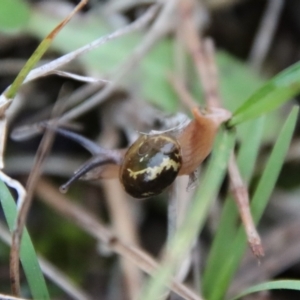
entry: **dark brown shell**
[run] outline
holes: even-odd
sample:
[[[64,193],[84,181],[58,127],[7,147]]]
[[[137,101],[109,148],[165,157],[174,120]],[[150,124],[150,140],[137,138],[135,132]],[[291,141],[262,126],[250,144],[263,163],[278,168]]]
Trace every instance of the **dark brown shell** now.
[[[170,136],[165,134],[158,135],[141,135],[132,145],[125,154],[123,163],[120,169],[120,180],[123,185],[126,192],[135,198],[145,198],[159,194],[165,189],[172,184],[177,176],[182,164],[181,149],[177,140]]]

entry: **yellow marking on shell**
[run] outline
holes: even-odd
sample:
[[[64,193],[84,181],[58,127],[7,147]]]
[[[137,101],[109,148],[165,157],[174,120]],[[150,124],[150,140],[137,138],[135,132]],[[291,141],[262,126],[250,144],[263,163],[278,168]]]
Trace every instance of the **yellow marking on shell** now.
[[[146,196],[144,197],[150,196],[155,194],[155,192],[146,192],[141,194],[143,195],[141,196]]]
[[[168,136],[163,136],[159,135],[156,137],[154,137],[154,142],[156,142],[160,140],[164,140],[174,144],[175,142],[173,138]]]
[[[180,163],[177,162],[169,158],[167,158],[165,157],[159,166],[145,168],[145,169],[138,171],[132,171],[131,169],[127,168],[128,172],[129,172],[129,176],[134,178],[135,179],[136,179],[138,175],[146,173],[150,174],[149,175],[149,180],[153,180],[158,177],[159,174],[162,173],[162,172],[165,167],[167,171],[168,170],[171,168],[173,168],[176,173],[180,167]]]

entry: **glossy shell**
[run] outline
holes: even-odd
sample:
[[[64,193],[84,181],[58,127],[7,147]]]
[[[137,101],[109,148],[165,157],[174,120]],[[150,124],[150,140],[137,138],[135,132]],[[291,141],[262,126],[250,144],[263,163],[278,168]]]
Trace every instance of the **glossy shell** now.
[[[120,180],[128,194],[135,198],[145,198],[159,194],[166,188],[172,184],[178,174],[182,163],[180,146],[176,140],[168,135],[163,134],[161,135],[141,135],[128,150],[125,155],[123,163],[120,169]]]

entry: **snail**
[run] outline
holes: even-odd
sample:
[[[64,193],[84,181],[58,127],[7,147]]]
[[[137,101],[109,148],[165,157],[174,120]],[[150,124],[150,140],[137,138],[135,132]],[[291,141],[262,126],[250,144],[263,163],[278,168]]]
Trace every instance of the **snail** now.
[[[194,119],[180,130],[175,129],[166,132],[158,133],[142,134],[128,149],[114,150],[104,149],[93,142],[80,135],[61,128],[52,129],[77,142],[90,151],[93,157],[85,163],[74,174],[67,183],[61,186],[61,191],[65,192],[74,181],[80,178],[87,180],[118,178],[127,193],[135,198],[145,198],[159,194],[173,183],[177,176],[186,175],[192,176],[202,162],[209,154],[212,148],[215,136],[220,125],[231,117],[230,111],[220,108],[210,108],[205,111],[202,111],[196,107],[192,109]],[[51,129],[47,124],[43,126]]]

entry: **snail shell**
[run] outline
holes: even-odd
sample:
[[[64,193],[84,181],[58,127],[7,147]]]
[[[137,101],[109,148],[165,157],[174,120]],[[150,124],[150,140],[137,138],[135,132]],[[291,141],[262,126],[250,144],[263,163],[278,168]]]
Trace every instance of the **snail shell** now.
[[[166,134],[162,134],[158,135],[141,135],[131,146],[126,153],[119,174],[120,180],[126,192],[135,198],[145,198],[160,194],[165,189],[173,183],[179,172],[182,163],[181,148],[176,139]]]

